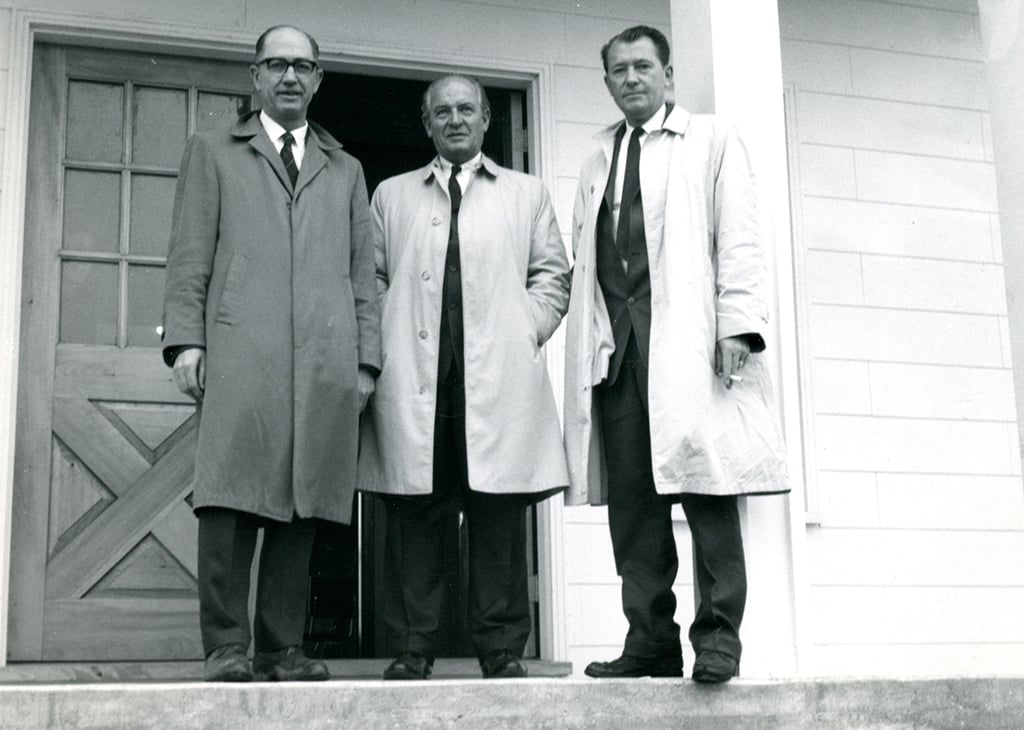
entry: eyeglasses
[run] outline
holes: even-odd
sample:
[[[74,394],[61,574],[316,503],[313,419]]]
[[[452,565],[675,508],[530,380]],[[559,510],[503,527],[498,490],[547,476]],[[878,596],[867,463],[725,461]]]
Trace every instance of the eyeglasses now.
[[[265,65],[269,72],[274,76],[281,76],[285,75],[290,67],[293,68],[297,77],[306,79],[310,78],[319,67],[317,63],[313,61],[304,59],[299,59],[289,60],[285,58],[273,57],[256,62]]]

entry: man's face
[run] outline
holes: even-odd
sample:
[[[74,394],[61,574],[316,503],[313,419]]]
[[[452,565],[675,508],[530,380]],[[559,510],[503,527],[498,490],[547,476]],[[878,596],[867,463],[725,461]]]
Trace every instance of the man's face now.
[[[649,38],[643,37],[634,42],[616,42],[608,50],[605,83],[616,104],[633,127],[643,124],[664,104],[665,90],[672,77],[672,65],[663,66],[658,56],[656,46]]]
[[[454,164],[460,164],[472,158],[481,150],[484,136],[489,125],[490,111],[482,109],[480,96],[476,86],[468,81],[460,78],[444,79],[431,90],[423,122],[427,135],[433,142],[438,154]]]
[[[313,51],[308,39],[303,33],[290,28],[283,28],[273,32],[265,40],[260,57],[250,68],[256,95],[262,109],[276,122],[289,129],[299,126],[305,121],[307,109],[321,82],[323,73],[317,65],[311,73],[301,74],[293,66],[289,66],[282,72],[273,72],[266,62],[272,59],[283,59],[288,62],[306,61],[315,64]]]

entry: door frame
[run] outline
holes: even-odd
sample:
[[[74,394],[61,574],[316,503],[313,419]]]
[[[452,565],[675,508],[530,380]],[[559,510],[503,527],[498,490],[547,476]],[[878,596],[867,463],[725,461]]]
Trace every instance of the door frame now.
[[[73,13],[12,9],[10,30],[11,46],[7,102],[4,118],[3,170],[0,179],[0,419],[0,666],[6,665],[10,592],[10,559],[20,324],[20,312],[27,178],[29,110],[34,45],[39,41],[176,55],[249,61],[254,41],[252,33],[138,21],[88,17]],[[550,191],[557,191],[554,152],[553,66],[545,63],[509,62],[469,54],[343,43],[326,38],[319,39],[323,64],[332,70],[428,80],[446,72],[470,73],[485,83],[522,89],[527,97],[527,147],[533,173],[543,180]],[[563,501],[555,497],[538,505],[538,592],[540,609],[541,659],[563,661],[568,655],[565,609]],[[557,401],[561,401],[562,340],[560,335],[545,349]]]

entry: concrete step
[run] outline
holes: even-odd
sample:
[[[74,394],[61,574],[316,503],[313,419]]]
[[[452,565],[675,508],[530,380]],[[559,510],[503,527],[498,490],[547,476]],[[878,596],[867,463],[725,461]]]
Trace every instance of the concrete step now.
[[[137,683],[202,681],[204,664],[200,661],[169,661],[165,662],[112,662],[84,663],[80,662],[14,663],[0,668],[0,685],[19,684],[107,683],[112,682]],[[363,659],[328,659],[326,662],[334,679],[379,679],[390,660],[386,658]],[[477,659],[441,657],[435,661],[432,679],[473,679],[482,677]],[[526,659],[524,663],[531,677],[566,677],[572,673],[572,664],[568,662],[555,662]]]
[[[806,728],[941,729],[1024,728],[1024,678],[896,680],[811,680],[763,681],[742,678],[720,686],[702,686],[691,681],[662,679],[598,680],[534,678],[519,680],[437,680],[410,682],[336,680],[320,683],[218,685],[195,682],[128,682],[0,685],[0,728],[289,728],[571,728],[801,729]]]

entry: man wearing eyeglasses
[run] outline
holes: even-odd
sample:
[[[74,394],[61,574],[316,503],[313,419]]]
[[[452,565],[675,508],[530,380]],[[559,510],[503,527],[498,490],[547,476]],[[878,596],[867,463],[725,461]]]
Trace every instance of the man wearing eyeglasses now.
[[[380,322],[375,280],[372,228],[362,168],[324,129],[306,120],[307,108],[322,79],[316,40],[297,28],[278,25],[259,37],[251,73],[260,110],[244,115],[230,128],[196,134],[189,142],[179,175],[168,261],[164,313],[164,357],[180,390],[195,398],[200,412],[193,505],[199,520],[198,574],[201,630],[207,681],[327,680],[327,666],[302,654],[309,560],[317,519],[349,523],[354,490],[359,415],[372,391],[380,366]],[[263,529],[253,626],[248,619],[251,569],[258,530]],[[251,665],[246,652],[252,639],[255,653]]]

